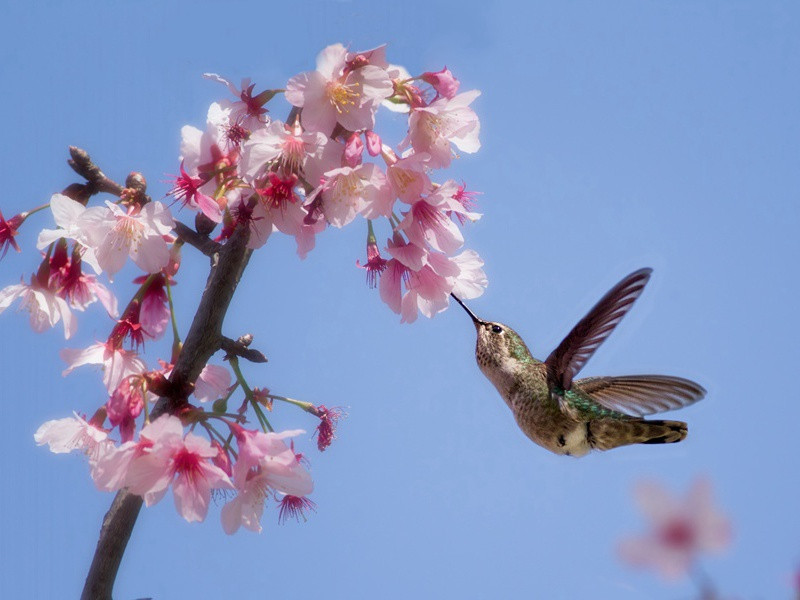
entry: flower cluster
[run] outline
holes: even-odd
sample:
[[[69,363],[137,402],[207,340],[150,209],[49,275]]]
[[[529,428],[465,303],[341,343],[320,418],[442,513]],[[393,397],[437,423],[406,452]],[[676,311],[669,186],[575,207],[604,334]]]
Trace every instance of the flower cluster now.
[[[356,262],[383,299],[406,323],[447,309],[451,293],[467,299],[481,295],[487,284],[479,255],[465,248],[461,227],[480,218],[474,207],[476,193],[451,179],[434,182],[434,171],[448,167],[458,151],[470,153],[479,150],[479,120],[470,106],[480,92],[459,92],[459,82],[447,68],[414,76],[387,61],[384,47],[356,53],[337,43],[319,53],[315,70],[292,76],[282,89],[259,90],[247,79],[238,86],[216,74],[205,74],[233,94],[209,106],[205,128],[182,127],[180,154],[166,202],[149,198],[143,175],[132,172],[123,187],[109,180],[74,147],[72,165],[89,183],[71,185],[42,206],[6,219],[0,214],[0,253],[19,248],[17,232],[32,214],[49,208],[56,226],[40,231],[36,245],[44,256],[31,278],[0,290],[0,313],[18,299],[37,333],[61,323],[67,340],[76,335],[77,313],[98,302],[112,320],[107,337],[83,347],[62,349],[66,375],[81,366],[99,366],[106,393],[90,420],[77,416],[46,422],[34,438],[57,453],[79,450],[87,455],[92,478],[99,489],[109,491],[126,488],[152,506],[172,487],[177,511],[188,521],[204,521],[212,497],[229,499],[222,508],[223,528],[230,534],[243,527],[257,532],[267,498],[279,502],[279,520],[303,517],[316,506],[308,497],[314,487],[303,456],[284,440],[304,433],[300,430],[274,432],[267,416],[276,400],[296,406],[316,418],[317,448],[324,452],[333,442],[342,410],[299,401],[248,385],[238,365],[238,354],[226,354],[229,368],[207,363],[196,379],[177,388],[172,376],[183,347],[170,291],[179,275],[183,245],[223,247],[236,232],[245,233],[250,250],[263,246],[274,231],[294,237],[301,258],[314,248],[316,234],[360,221],[366,229],[366,263]],[[380,110],[406,113],[408,126],[406,137],[390,145],[375,127]],[[108,284],[121,274],[129,261],[140,271],[132,281],[139,286],[126,304],[120,304]],[[171,355],[147,366],[144,348],[172,331]],[[286,122],[271,118],[266,104],[282,94],[290,104]],[[173,210],[194,210],[195,232],[175,220]],[[117,199],[90,206],[89,200],[99,191],[112,193]],[[240,407],[228,410],[235,392],[245,395]],[[386,243],[381,248],[375,230],[386,226]],[[162,415],[165,398],[177,401]]]

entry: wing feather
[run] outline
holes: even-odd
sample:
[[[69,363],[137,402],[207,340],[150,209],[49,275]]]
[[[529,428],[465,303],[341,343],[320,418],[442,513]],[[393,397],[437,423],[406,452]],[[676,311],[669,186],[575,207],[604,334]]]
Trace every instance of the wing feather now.
[[[693,404],[705,396],[706,390],[698,384],[690,380],[678,377],[655,375],[636,375],[616,377],[592,377],[576,380],[573,385],[590,396],[593,401],[608,409],[639,417],[681,408]]]
[[[652,273],[652,269],[644,268],[631,273],[611,289],[570,332],[561,343],[546,359],[548,381],[552,389],[570,390],[573,379],[601,344],[608,337],[642,292]]]

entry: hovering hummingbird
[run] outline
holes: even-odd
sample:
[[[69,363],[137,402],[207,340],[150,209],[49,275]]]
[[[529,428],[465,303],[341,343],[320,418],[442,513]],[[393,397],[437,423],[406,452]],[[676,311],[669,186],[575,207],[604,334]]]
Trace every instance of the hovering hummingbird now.
[[[570,332],[543,363],[533,357],[521,337],[505,324],[479,319],[458,297],[452,295],[471,317],[477,331],[476,359],[481,370],[497,389],[508,405],[521,429],[531,440],[554,453],[579,457],[594,449],[605,450],[636,443],[655,444],[680,442],[687,436],[687,424],[679,421],[642,419],[647,415],[688,406],[704,397],[706,391],[700,385],[684,378],[656,375],[574,378],[600,345],[607,338],[641,293],[650,277],[652,269],[644,268],[630,274],[609,291]]]

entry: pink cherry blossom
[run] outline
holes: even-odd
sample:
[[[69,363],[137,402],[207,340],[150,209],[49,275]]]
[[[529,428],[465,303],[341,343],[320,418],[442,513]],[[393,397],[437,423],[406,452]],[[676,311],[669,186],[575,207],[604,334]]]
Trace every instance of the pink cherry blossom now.
[[[304,432],[299,430],[276,433],[265,433],[247,430],[233,423],[231,428],[236,437],[239,450],[238,459],[233,467],[233,480],[237,490],[237,496],[223,507],[221,516],[224,530],[229,534],[235,533],[241,525],[255,532],[261,531],[260,519],[263,512],[264,501],[273,493],[278,492],[290,495],[305,496],[313,491],[313,484],[310,475],[297,459],[295,453],[282,440]]]
[[[205,131],[186,125],[181,130],[180,159],[188,177],[200,179],[199,183],[192,184],[197,191],[209,197],[218,198],[218,188],[225,185],[236,177],[240,157],[241,145],[249,136],[238,130],[236,122],[231,120],[231,107],[212,102],[208,110]]]
[[[460,298],[465,299],[471,299],[476,298],[482,295],[488,285],[488,280],[483,269],[484,262],[475,251],[468,249],[450,259],[459,269],[458,275],[452,276],[449,280],[452,286],[451,292]]]
[[[144,382],[142,378],[137,376],[130,376],[122,380],[112,393],[106,404],[107,415],[113,428],[118,426],[122,442],[129,442],[133,437],[135,426],[135,420],[141,412],[144,404],[144,397],[145,393],[143,387]]]
[[[0,258],[5,256],[9,247],[13,247],[19,253],[20,249],[14,238],[18,233],[19,228],[25,220],[25,216],[21,215],[16,215],[7,221],[0,210]]]
[[[202,403],[214,401],[227,395],[228,389],[231,385],[231,376],[229,370],[222,366],[207,364],[203,369],[195,382],[194,395],[197,400]]]
[[[65,377],[77,367],[85,365],[100,365],[103,370],[103,381],[109,393],[113,392],[124,378],[136,374],[142,374],[146,369],[144,362],[139,358],[136,352],[121,349],[110,344],[99,342],[85,349],[62,349],[59,356],[69,365],[62,373]]]
[[[311,203],[321,193],[321,209],[330,225],[340,228],[348,224],[359,214],[369,219],[390,215],[393,202],[393,198],[384,173],[375,164],[365,163],[355,168],[344,167],[327,172],[325,181],[307,197],[307,204]]]
[[[82,219],[87,209],[84,205],[62,194],[53,194],[49,203],[58,229],[44,229],[39,234],[36,247],[41,250],[61,238],[76,240],[82,245],[80,251],[82,260],[86,262],[98,273],[103,272],[96,259],[94,249],[90,247]]]
[[[209,441],[191,433],[184,434],[179,418],[165,414],[156,421],[167,420],[161,429],[155,431],[144,428],[139,436],[148,438],[153,444],[145,453],[131,461],[125,481],[126,485],[131,492],[143,497],[146,505],[150,506],[161,500],[171,484],[176,508],[179,514],[188,521],[203,521],[207,514],[212,490],[218,488],[232,489],[232,484],[224,471],[210,461],[218,452]]]
[[[432,248],[447,253],[452,253],[464,244],[464,239],[457,224],[450,219],[444,211],[440,203],[436,203],[438,198],[423,198],[419,197],[412,205],[399,225],[398,229],[405,232],[411,242],[419,246],[429,244]]]
[[[222,210],[219,204],[215,199],[201,191],[201,187],[208,182],[199,177],[194,177],[189,174],[184,167],[183,161],[180,166],[180,175],[173,177],[173,188],[167,193],[183,203],[183,205],[202,212],[207,217],[214,222],[218,223],[222,221]]]
[[[622,558],[634,566],[651,567],[660,572],[665,578],[674,579],[686,575],[701,552],[718,553],[730,544],[731,530],[729,520],[713,505],[711,485],[708,480],[699,479],[692,486],[685,500],[677,499],[659,485],[654,483],[640,484],[636,490],[636,498],[641,509],[650,520],[652,529],[644,536],[623,540],[619,548]]]
[[[308,158],[320,152],[327,140],[324,134],[317,132],[303,132],[278,121],[272,121],[268,127],[256,130],[243,145],[240,166],[243,175],[248,183],[261,176],[270,168],[285,174],[302,175],[305,171],[305,165]]]
[[[0,290],[0,313],[6,310],[14,300],[20,299],[20,310],[26,309],[30,314],[30,323],[33,330],[38,333],[55,326],[59,321],[63,322],[65,339],[69,339],[77,329],[77,322],[74,318],[66,301],[52,289],[40,283],[37,276],[31,276],[31,284],[21,283],[8,286]]]
[[[481,94],[478,90],[460,94],[452,98],[439,98],[427,106],[418,107],[412,110],[409,119],[409,132],[400,147],[412,146],[415,152],[424,152],[430,155],[429,167],[434,168],[448,167],[452,158],[451,143],[464,152],[473,153],[480,149],[479,135],[480,124],[477,116],[468,105]]]
[[[215,73],[204,73],[202,77],[225,85],[238,100],[231,104],[231,119],[235,122],[239,122],[250,131],[254,131],[262,127],[270,121],[264,104],[273,96],[274,92],[269,90],[253,96],[255,85],[247,78],[242,79],[239,89],[230,81]]]
[[[294,76],[287,83],[285,95],[290,104],[302,108],[301,120],[306,129],[330,135],[337,122],[350,132],[373,128],[375,112],[381,101],[392,94],[392,84],[386,71],[381,67],[361,62],[364,66],[348,65],[346,50],[340,43],[326,47],[317,57],[317,69]]]
[[[92,455],[96,447],[107,439],[108,433],[81,418],[77,413],[73,413],[74,416],[45,422],[37,430],[34,435],[34,439],[38,446],[47,444],[52,453],[68,453],[78,449]]]
[[[356,167],[362,163],[362,157],[364,149],[364,143],[361,138],[359,133],[352,133],[345,144],[344,159],[346,166]]]
[[[426,171],[429,157],[427,153],[414,153],[390,163],[387,167],[387,178],[394,194],[402,201],[410,204],[414,202],[421,196],[428,193],[432,190],[432,184]]]
[[[432,86],[439,96],[450,99],[457,95],[460,83],[446,67],[438,72],[426,72],[421,75],[421,79]]]
[[[82,269],[83,262],[82,258],[85,248],[76,243],[72,253],[68,256],[66,241],[61,238],[55,245],[49,262],[50,272],[48,284],[49,288],[55,290],[58,295],[66,300],[71,308],[82,311],[91,304],[99,300],[111,317],[115,319],[118,315],[117,299],[109,289],[98,281],[96,276],[84,273]]]
[[[141,209],[132,206],[126,211],[121,207],[106,201],[106,207],[95,207],[87,209],[79,218],[79,225],[87,240],[87,245],[95,250],[97,260],[101,268],[107,272],[110,278],[121,269],[129,256],[146,273],[157,273],[170,262],[170,252],[164,237],[169,234],[174,226],[174,221],[168,209],[158,201],[146,203]]]

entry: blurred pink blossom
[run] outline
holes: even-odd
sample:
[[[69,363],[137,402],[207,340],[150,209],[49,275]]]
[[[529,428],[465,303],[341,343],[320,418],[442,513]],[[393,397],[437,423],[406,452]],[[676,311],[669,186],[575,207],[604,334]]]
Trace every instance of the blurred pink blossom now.
[[[729,545],[731,537],[730,521],[713,505],[711,483],[706,479],[698,479],[692,486],[686,498],[682,500],[675,498],[666,490],[656,483],[642,483],[635,489],[635,499],[651,523],[651,530],[643,536],[623,540],[618,548],[622,559],[634,566],[653,568],[666,578],[677,579],[687,574],[700,554],[721,552]]]

